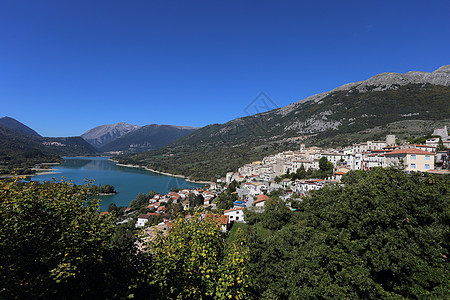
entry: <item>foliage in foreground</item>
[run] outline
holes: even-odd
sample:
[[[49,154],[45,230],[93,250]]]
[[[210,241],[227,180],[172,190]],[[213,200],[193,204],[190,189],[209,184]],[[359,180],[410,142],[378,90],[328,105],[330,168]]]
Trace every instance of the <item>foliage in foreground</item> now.
[[[133,252],[133,242],[122,238],[120,246],[114,242],[116,231],[113,216],[100,216],[99,199],[93,196],[89,185],[80,186],[67,182],[49,182],[42,184],[35,181],[27,183],[16,179],[0,181],[0,246],[1,250],[0,263],[1,298],[43,298],[47,299],[88,298],[121,298],[127,294],[128,282],[135,272],[133,262],[136,257]]]
[[[268,202],[265,213],[249,215],[252,225],[246,225],[245,232],[239,228],[228,243],[215,218],[201,220],[198,216],[176,219],[167,236],[158,236],[148,246],[149,252],[137,252],[132,239],[126,238],[125,229],[114,224],[114,216],[100,216],[98,201],[92,194],[89,186],[77,186],[68,182],[24,183],[17,180],[0,181],[0,266],[1,298],[21,298],[70,299],[76,298],[121,299],[133,296],[137,299],[288,299],[445,299],[450,292],[449,256],[450,252],[450,177],[416,173],[410,175],[394,169],[375,169],[370,172],[350,172],[343,178],[344,186],[330,186],[315,192],[296,204],[297,212],[291,212],[276,198]]]
[[[247,239],[250,253],[249,273],[259,298],[279,299],[445,299],[450,293],[450,266],[449,262],[450,248],[450,179],[446,176],[435,176],[418,173],[409,175],[397,170],[376,169],[368,173],[351,171],[344,179],[345,186],[331,186],[315,192],[297,205],[298,210],[289,223],[268,237],[251,228]]]
[[[219,222],[212,216],[202,219],[198,214],[189,218],[178,218],[173,224],[167,236],[158,235],[155,240],[148,244],[148,248],[152,254],[153,265],[151,269],[146,269],[140,278],[148,281],[150,286],[159,291],[158,299],[250,299],[248,275],[245,266],[247,259],[247,250],[243,239],[237,239],[234,243],[227,245]]]

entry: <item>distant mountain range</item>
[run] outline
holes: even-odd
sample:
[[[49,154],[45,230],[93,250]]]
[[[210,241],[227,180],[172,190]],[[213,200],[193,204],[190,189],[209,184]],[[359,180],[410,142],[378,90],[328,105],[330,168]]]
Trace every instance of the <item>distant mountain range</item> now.
[[[62,156],[76,156],[97,155],[103,152],[116,151],[120,151],[137,152],[152,149],[157,149],[170,143],[195,131],[198,128],[190,127],[184,127],[168,125],[156,125],[154,124],[145,126],[131,125],[123,122],[111,125],[103,125],[92,129],[83,134],[82,137],[42,137],[34,130],[20,122],[10,117],[4,117],[0,119],[0,174],[8,173],[14,168],[19,168],[23,171],[39,163],[60,161]]]
[[[11,162],[16,158],[67,155],[86,155],[110,151],[141,152],[136,154],[118,156],[119,162],[144,165],[154,169],[189,176],[194,179],[213,179],[218,176],[222,176],[228,171],[233,171],[243,164],[260,159],[265,156],[288,149],[295,149],[300,143],[322,146],[341,146],[372,139],[384,139],[386,134],[393,134],[402,139],[411,136],[430,134],[435,127],[450,126],[450,64],[440,68],[433,72],[383,73],[366,80],[347,84],[327,92],[321,93],[283,107],[233,120],[223,124],[212,124],[199,129],[191,127],[181,127],[169,125],[148,125],[142,127],[125,123],[99,126],[84,133],[83,137],[55,138],[40,137],[34,130],[11,118],[7,117],[0,119],[0,165]],[[250,103],[257,108],[264,103]]]
[[[102,152],[121,151],[134,152],[138,152],[160,148],[168,144],[197,130],[197,128],[185,126],[185,127],[170,125],[161,125],[153,124],[145,126],[132,125],[122,122],[114,124],[98,126],[81,135],[85,140]]]
[[[299,143],[313,144],[320,146],[341,146],[372,139],[384,139],[386,134],[395,134],[400,138],[430,134],[434,128],[450,124],[450,65],[446,65],[433,72],[383,73],[363,81],[346,84],[333,90],[312,96],[284,107],[230,121],[224,124],[214,124],[204,127],[185,137],[180,139],[161,149],[137,154],[119,157],[121,162],[145,165],[153,169],[189,176],[195,179],[213,179],[217,176],[223,176],[225,172],[235,170],[243,164],[258,160],[267,155],[287,149],[299,147]]]

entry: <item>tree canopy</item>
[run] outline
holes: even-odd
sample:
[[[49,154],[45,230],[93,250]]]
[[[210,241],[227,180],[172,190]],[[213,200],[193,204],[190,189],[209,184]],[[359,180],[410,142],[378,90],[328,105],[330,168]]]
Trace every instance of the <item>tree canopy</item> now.
[[[157,235],[147,246],[148,251],[138,251],[135,246],[134,223],[127,227],[115,225],[115,213],[104,215],[99,212],[99,202],[89,184],[81,186],[68,182],[23,182],[18,179],[0,181],[0,279],[1,285],[0,298],[34,298],[57,299],[87,298],[104,299],[144,298],[161,299],[321,299],[349,298],[354,299],[446,299],[450,290],[450,177],[419,173],[407,174],[401,170],[376,168],[368,172],[354,171],[345,174],[340,185],[329,185],[292,204],[296,211],[290,211],[282,200],[272,194],[263,213],[246,212],[246,220],[251,224],[240,224],[229,239],[221,231],[218,218],[213,215],[203,218],[198,215],[177,218],[165,235]],[[141,194],[137,202],[146,202],[150,195]]]
[[[13,180],[0,180],[0,238],[1,258],[0,279],[2,283],[1,298],[56,298],[61,299],[77,297],[86,298],[109,298],[122,297],[127,294],[129,278],[133,276],[133,241],[128,240],[120,247],[113,242],[116,231],[114,220],[111,216],[100,214],[99,199],[93,196],[91,185],[76,185],[70,182],[54,182],[40,183],[35,181],[23,182],[17,178]]]
[[[268,237],[251,230],[248,238],[250,257],[250,273],[259,297],[286,299],[349,298],[356,299],[408,299],[412,298],[427,299],[445,299],[450,290],[449,256],[450,226],[450,179],[445,176],[434,176],[420,173],[406,174],[399,170],[389,169],[375,169],[370,172],[352,172],[343,178],[344,186],[330,186],[314,192],[297,205],[296,217],[288,224]]]

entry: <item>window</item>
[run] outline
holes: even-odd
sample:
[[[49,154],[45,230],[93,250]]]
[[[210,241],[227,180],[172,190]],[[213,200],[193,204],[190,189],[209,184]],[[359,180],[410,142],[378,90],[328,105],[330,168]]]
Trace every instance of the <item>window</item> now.
[[[236,217],[236,220],[239,220],[239,217]]]
[[[410,166],[411,169],[415,169],[416,167],[415,163],[412,163]]]
[[[411,160],[415,160],[416,159],[416,155],[412,154],[411,156]]]
[[[430,164],[425,164],[425,169],[428,170],[430,169]]]
[[[430,160],[430,155],[425,155],[425,160]]]

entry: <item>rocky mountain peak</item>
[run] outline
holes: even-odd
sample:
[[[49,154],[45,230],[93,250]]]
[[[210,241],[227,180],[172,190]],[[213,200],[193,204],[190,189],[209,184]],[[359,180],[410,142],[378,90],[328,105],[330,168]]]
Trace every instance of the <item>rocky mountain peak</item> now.
[[[95,147],[99,147],[113,141],[129,132],[142,128],[138,125],[133,125],[123,122],[119,122],[119,123],[103,125],[94,128],[82,134],[81,137]]]
[[[285,115],[293,110],[302,103],[310,101],[318,102],[327,96],[338,91],[356,90],[359,92],[378,91],[393,90],[398,89],[398,87],[410,84],[429,84],[445,86],[450,86],[450,65],[445,65],[430,73],[418,71],[411,71],[403,74],[401,73],[387,72],[376,75],[366,80],[362,81],[345,84],[330,91],[314,95],[289,105],[279,109],[277,114]]]

